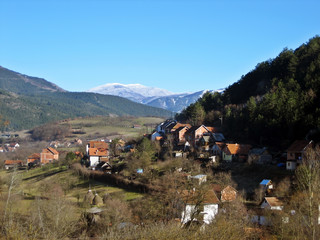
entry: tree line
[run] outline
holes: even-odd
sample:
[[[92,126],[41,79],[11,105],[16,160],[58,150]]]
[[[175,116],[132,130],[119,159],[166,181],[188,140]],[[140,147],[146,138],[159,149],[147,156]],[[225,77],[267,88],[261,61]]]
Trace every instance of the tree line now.
[[[210,125],[222,126],[226,135],[236,139],[253,141],[257,143],[275,145],[279,146],[282,145],[286,146],[294,140],[307,137],[316,139],[319,138],[320,110],[320,37],[316,36],[295,50],[291,50],[286,48],[274,59],[270,59],[257,65],[256,68],[245,75],[237,82],[226,88],[224,92],[207,93],[195,103],[183,110],[176,118],[181,121],[185,121],[195,124],[200,124],[204,123]]]

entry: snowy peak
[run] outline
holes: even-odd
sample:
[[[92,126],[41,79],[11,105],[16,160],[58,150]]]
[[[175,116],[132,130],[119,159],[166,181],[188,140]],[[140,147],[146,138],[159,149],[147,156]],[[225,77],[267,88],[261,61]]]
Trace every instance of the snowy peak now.
[[[159,97],[166,96],[174,94],[173,93],[163,89],[151,87],[149,87],[139,84],[126,84],[114,83],[110,83],[108,84],[102,85],[88,90],[87,92],[91,92],[109,95],[114,95],[127,98],[133,101],[140,102],[140,103],[146,98]]]
[[[163,89],[145,86],[140,84],[126,84],[114,83],[111,83],[93,88],[86,92],[91,92],[109,95],[113,95],[123,97],[131,100],[137,102],[141,103],[155,107],[166,109],[175,112],[179,112],[202,97],[204,93],[209,92],[216,92],[211,90],[204,90],[196,92],[188,93],[180,93],[182,94],[173,93]],[[223,89],[216,91],[222,93]]]

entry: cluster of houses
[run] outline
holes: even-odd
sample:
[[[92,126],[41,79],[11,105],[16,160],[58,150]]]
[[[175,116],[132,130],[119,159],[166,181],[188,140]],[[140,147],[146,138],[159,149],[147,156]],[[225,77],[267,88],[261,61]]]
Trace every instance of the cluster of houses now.
[[[205,191],[201,191],[196,187],[190,190],[183,190],[181,194],[184,204],[184,208],[181,215],[181,223],[184,224],[190,223],[192,221],[196,221],[200,223],[209,224],[213,221],[218,213],[222,209],[219,210],[221,203],[225,203],[235,201],[238,193],[236,189],[229,185],[223,187],[217,184],[213,184]],[[189,176],[187,178],[198,182],[198,186],[206,182],[206,175],[201,174],[194,176]]]
[[[0,153],[9,152],[13,152],[18,148],[20,147],[19,143],[15,142],[11,142],[13,143],[8,143],[4,144],[1,148],[0,146]]]
[[[27,158],[27,162],[28,166],[32,165],[36,165],[38,164],[43,165],[55,161],[59,160],[59,153],[56,149],[51,147],[47,147],[47,148],[42,149],[41,153],[34,153]]]
[[[171,139],[174,146],[174,156],[179,157],[185,156],[184,153],[192,148],[197,150],[200,152],[206,152],[211,155],[208,157],[214,161],[218,155],[221,160],[228,162],[236,161],[241,162],[245,162],[259,164],[268,164],[272,163],[273,159],[272,155],[266,147],[258,148],[254,148],[249,144],[244,144],[227,142],[224,136],[220,131],[219,128],[202,125],[198,126],[192,126],[189,124],[180,123],[175,120],[166,120],[157,126],[154,133],[150,136],[152,141],[161,141],[165,143],[167,139]],[[287,150],[285,162],[285,166],[287,170],[295,170],[298,165],[302,162],[306,150],[313,145],[313,141],[301,140],[296,140]]]
[[[84,143],[83,142],[80,138],[75,138],[74,140],[70,141],[63,141],[65,142],[57,141],[51,141],[49,144],[50,147],[56,148],[61,147],[65,147],[69,148],[70,147],[80,146]]]
[[[227,211],[222,203],[229,203],[235,201],[238,196],[238,191],[233,187],[229,185],[223,187],[217,184],[210,184],[208,190],[204,191],[201,191],[196,187],[191,190],[183,190],[181,195],[185,206],[181,215],[181,223],[186,224],[195,221],[201,224],[210,224],[215,218],[218,213],[224,213]],[[270,221],[267,216],[274,211],[282,211],[283,221],[285,223],[289,222],[290,215],[294,215],[296,211],[292,210],[284,212],[284,202],[280,199],[274,196],[272,196],[274,187],[272,181],[268,179],[265,179],[260,182],[260,188],[264,195],[263,199],[259,206],[247,213],[248,218],[254,223],[261,225],[268,225]],[[188,179],[197,180],[200,185],[206,182],[206,175],[201,174],[194,176],[188,176]]]

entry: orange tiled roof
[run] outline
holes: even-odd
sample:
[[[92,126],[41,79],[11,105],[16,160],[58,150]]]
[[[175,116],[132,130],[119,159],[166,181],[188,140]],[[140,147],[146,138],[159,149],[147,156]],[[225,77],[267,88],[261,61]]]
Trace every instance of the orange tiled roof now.
[[[228,154],[233,154],[231,155],[240,154],[248,154],[250,149],[251,149],[251,145],[245,144],[226,144],[226,148],[225,146],[224,151]]]
[[[103,148],[108,149],[108,144],[106,142],[102,141],[90,141],[89,144],[89,148]]]
[[[108,150],[104,148],[89,148],[89,156],[107,156],[108,154]]]
[[[27,158],[29,159],[40,159],[40,154],[38,153],[34,153]]]
[[[186,127],[191,128],[191,125],[190,124],[186,124],[178,123],[172,127],[171,131],[174,131],[182,127]]]
[[[21,160],[5,160],[5,165],[12,165],[19,164],[23,164],[23,161]]]

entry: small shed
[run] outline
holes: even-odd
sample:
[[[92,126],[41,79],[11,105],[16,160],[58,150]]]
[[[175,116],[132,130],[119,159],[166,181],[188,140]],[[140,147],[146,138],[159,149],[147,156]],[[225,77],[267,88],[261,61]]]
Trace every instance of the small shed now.
[[[23,166],[23,161],[21,160],[5,160],[5,169],[7,170],[11,169],[15,167],[19,167]]]
[[[250,164],[252,163],[263,164],[267,164],[272,162],[272,155],[268,152],[267,148],[263,147],[265,148],[254,148],[249,151],[248,159],[248,163]]]
[[[229,184],[228,186],[224,188],[221,192],[221,202],[230,202],[235,200],[237,196],[237,190],[231,186]]]
[[[205,182],[207,181],[207,175],[203,174],[199,174],[194,176],[189,175],[188,178],[189,180],[194,181],[200,185]]]
[[[273,185],[271,180],[267,179],[263,179],[260,183],[260,188],[261,188],[265,191],[269,191],[273,189]]]
[[[262,206],[260,207],[264,209],[277,210],[283,210],[284,205],[283,202],[276,197],[265,197],[263,201],[260,206]]]

